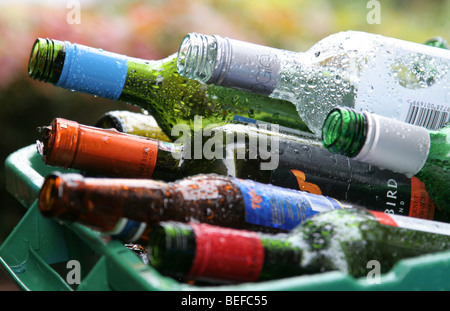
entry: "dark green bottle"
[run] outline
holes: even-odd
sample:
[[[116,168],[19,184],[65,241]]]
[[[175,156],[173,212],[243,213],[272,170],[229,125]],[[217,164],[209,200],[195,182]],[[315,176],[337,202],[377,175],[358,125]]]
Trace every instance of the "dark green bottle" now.
[[[176,53],[162,60],[145,60],[130,57],[64,41],[38,38],[33,45],[28,66],[28,73],[31,78],[50,83],[56,86],[115,100],[123,101],[146,109],[156,120],[163,131],[171,138],[177,138],[170,134],[175,124],[188,124],[192,129],[194,116],[201,116],[204,125],[229,122],[236,118],[243,117],[276,124],[286,127],[308,131],[306,125],[300,118],[293,104],[287,101],[272,99],[265,96],[257,95],[243,91],[203,84],[183,77],[178,74],[176,64]]]
[[[367,277],[371,270],[367,268],[369,263],[377,265],[380,273],[387,273],[399,260],[434,252],[450,249],[450,224],[359,209],[341,209],[317,214],[307,219],[291,232],[273,234],[219,227],[207,224],[189,223],[163,222],[151,232],[149,247],[149,263],[163,274],[186,280],[205,280],[219,282],[254,282],[336,270],[344,272],[354,277]]]
[[[359,113],[349,108],[336,108],[331,111],[325,120],[322,131],[322,137],[323,145],[332,152],[348,156],[356,160],[404,174],[410,177],[414,176],[421,180],[437,208],[450,210],[450,123],[438,130],[430,130],[414,125],[366,112]]]

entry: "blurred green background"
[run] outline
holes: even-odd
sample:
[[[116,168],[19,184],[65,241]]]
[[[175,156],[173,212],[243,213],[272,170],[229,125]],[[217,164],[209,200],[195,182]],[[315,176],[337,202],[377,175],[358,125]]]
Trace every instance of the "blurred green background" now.
[[[139,110],[130,105],[63,90],[48,84],[31,80],[27,75],[28,58],[32,44],[37,37],[45,37],[83,44],[135,57],[150,59],[159,59],[176,52],[183,36],[189,32],[220,35],[289,50],[303,51],[327,35],[343,30],[357,30],[375,33],[416,42],[421,42],[438,35],[450,40],[450,0],[421,1],[417,0],[382,0],[378,1],[358,0],[256,0],[150,0],[144,1],[120,0],[99,1],[93,0],[0,0],[0,161],[0,243],[5,239],[26,211],[5,189],[4,161],[9,154],[36,141],[38,126],[47,125],[56,117],[71,119],[83,124],[93,125],[104,112],[118,109]],[[380,24],[370,24],[367,18],[375,8],[370,3],[380,3]]]

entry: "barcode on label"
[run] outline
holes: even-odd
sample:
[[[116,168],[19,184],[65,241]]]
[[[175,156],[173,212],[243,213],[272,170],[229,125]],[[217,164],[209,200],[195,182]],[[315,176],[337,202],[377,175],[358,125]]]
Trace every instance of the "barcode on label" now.
[[[450,121],[450,108],[443,106],[437,106],[433,104],[421,102],[412,101],[408,101],[410,105],[408,112],[405,119],[406,122],[412,124],[424,127],[428,129],[438,129],[443,127],[446,123]]]

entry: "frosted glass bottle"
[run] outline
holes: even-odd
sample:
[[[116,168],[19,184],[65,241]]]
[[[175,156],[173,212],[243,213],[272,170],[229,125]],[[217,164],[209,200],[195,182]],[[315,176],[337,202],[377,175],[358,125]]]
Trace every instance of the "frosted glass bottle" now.
[[[450,51],[442,48],[390,38],[379,35],[354,31],[347,31],[331,35],[321,40],[305,52],[295,52],[277,49],[226,38],[190,33],[183,39],[178,53],[177,68],[180,75],[207,83],[259,93],[274,98],[289,100],[295,104],[300,116],[314,133],[319,136],[323,122],[328,112],[336,106],[350,107],[360,111],[367,111],[431,129],[438,129],[450,120]]]

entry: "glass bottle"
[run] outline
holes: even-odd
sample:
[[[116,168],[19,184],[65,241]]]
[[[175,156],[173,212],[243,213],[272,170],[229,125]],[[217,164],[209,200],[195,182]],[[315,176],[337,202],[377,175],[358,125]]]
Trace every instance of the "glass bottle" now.
[[[354,108],[358,111],[365,110],[432,129],[440,128],[449,120],[450,98],[447,86],[450,82],[450,51],[435,47],[357,31],[345,31],[324,38],[305,52],[293,52],[259,45],[232,39],[193,33],[187,34],[180,45],[177,62],[178,72],[183,76],[211,84],[250,91],[274,98],[288,100],[295,104],[299,114],[312,132],[319,136],[322,124],[329,111],[334,107],[341,106]],[[419,118],[418,114],[426,116],[427,112],[434,115],[434,119],[426,118]]]
[[[71,222],[75,221],[103,232],[113,232],[113,236],[125,236],[128,240],[132,235],[134,240],[145,240],[152,226],[161,221],[174,220],[185,222],[196,221],[230,227],[269,232],[284,232],[290,230],[310,216],[323,211],[351,206],[328,197],[259,183],[249,180],[234,178],[213,174],[196,175],[168,183],[160,181],[143,179],[85,177],[79,174],[54,172],[46,177],[39,193],[38,204],[40,213],[46,217],[54,217],[59,220]]]
[[[450,168],[449,164],[450,154],[450,123],[438,130],[428,130],[424,128],[367,112],[359,113],[347,108],[336,108],[330,112],[323,125],[322,138],[324,147],[335,153],[343,154],[356,160],[404,174],[410,177],[414,176],[423,182],[432,200],[438,208],[450,211]]]
[[[447,41],[442,37],[438,36],[436,36],[425,41],[424,44],[427,45],[445,49],[450,49],[450,46],[449,46]]]
[[[227,228],[206,224],[193,223],[163,222],[152,230],[148,247],[149,263],[161,273],[186,281],[193,280],[202,280],[227,283],[252,282],[334,271],[341,271],[357,278],[368,276],[367,264],[377,261],[381,273],[387,273],[399,260],[450,249],[450,224],[383,213],[361,209],[343,209],[317,214],[307,219],[291,232],[272,234]]]
[[[162,141],[170,142],[171,140],[161,129],[158,125],[154,117],[148,114],[135,112],[124,110],[116,110],[112,111],[109,111],[101,116],[96,122],[95,127],[104,128],[114,128],[120,132],[122,132],[134,135],[141,136]]]
[[[309,131],[298,115],[294,106],[288,101],[271,99],[267,97],[227,88],[206,85],[193,80],[184,78],[177,73],[176,62],[176,53],[162,60],[146,60],[131,57],[65,41],[38,38],[33,45],[30,56],[28,68],[28,75],[33,79],[50,83],[56,86],[114,100],[126,102],[140,107],[146,110],[153,116],[164,133],[171,139],[177,139],[177,135],[170,135],[175,124],[186,124],[193,129],[193,120],[195,116],[202,116],[204,126],[213,123],[218,124],[231,121],[236,117],[244,117],[281,125],[285,127]]]
[[[214,136],[204,136],[200,142],[202,156],[196,158],[195,145],[170,143],[93,127],[88,127],[59,118],[54,120],[51,127],[45,128],[42,140],[39,144],[44,163],[55,166],[84,170],[87,175],[99,175],[118,177],[147,178],[170,181],[198,174],[213,173],[226,176],[253,180],[261,183],[328,196],[347,203],[363,206],[376,210],[409,216],[450,222],[450,215],[436,209],[422,182],[415,177],[409,178],[404,175],[372,166],[329,151],[313,141],[305,141],[295,136],[288,136],[247,125],[229,124],[215,128]],[[208,155],[205,147],[211,140],[216,143],[216,147],[211,146],[215,151]],[[68,141],[70,145],[56,143]],[[79,137],[76,141],[72,137]]]
[[[135,178],[151,178],[167,180],[176,180],[176,169],[177,163],[174,158],[174,154],[180,153],[180,147],[172,143],[119,132],[113,128],[105,129],[79,124],[78,122],[61,118],[55,118],[49,126],[39,127],[40,139],[37,143],[38,152],[42,155],[42,160],[46,165],[83,170],[90,174]]]

